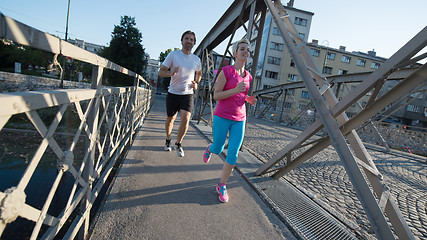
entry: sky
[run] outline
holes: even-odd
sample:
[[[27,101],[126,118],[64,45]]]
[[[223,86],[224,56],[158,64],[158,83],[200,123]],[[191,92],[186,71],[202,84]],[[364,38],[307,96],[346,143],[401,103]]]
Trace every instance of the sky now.
[[[82,40],[101,45],[108,45],[115,25],[119,25],[121,16],[127,15],[135,18],[136,26],[142,34],[142,44],[151,59],[158,59],[160,53],[170,49],[181,47],[180,37],[187,29],[196,32],[197,43],[193,51],[233,2],[232,0],[164,0],[160,1],[148,0],[122,0],[118,1],[108,0],[70,0],[70,7],[68,27],[68,34],[69,38]],[[425,14],[427,7],[427,0],[409,0],[405,1],[397,0],[294,0],[294,7],[303,10],[314,13],[308,41],[316,39],[323,45],[335,48],[346,46],[346,51],[360,51],[364,52],[375,50],[378,56],[388,58],[392,55],[427,25],[427,18]],[[0,0],[0,12],[9,17],[40,30],[62,38],[65,38],[68,0]],[[219,45],[215,50],[222,54],[227,43]],[[282,4],[286,5],[289,0],[283,0]]]

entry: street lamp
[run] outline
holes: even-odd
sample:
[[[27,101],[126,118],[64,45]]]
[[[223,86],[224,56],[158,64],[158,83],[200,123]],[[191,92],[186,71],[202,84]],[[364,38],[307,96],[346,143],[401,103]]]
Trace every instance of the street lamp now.
[[[68,37],[68,24],[69,18],[70,4],[70,0],[68,0],[68,4],[67,15],[66,24],[65,41],[67,41]],[[63,73],[65,69],[66,60],[64,55],[63,57],[63,70],[61,71],[60,80],[60,88],[63,88],[63,75],[64,75]],[[70,81],[71,79],[71,74],[70,76]]]
[[[70,0],[68,0],[68,7],[67,14],[66,25],[65,40],[66,42],[68,38],[68,24],[69,18],[70,4]]]
[[[321,44],[322,46],[325,41],[327,43],[326,47],[327,45],[325,52],[325,53],[322,69],[322,73],[324,73],[327,59],[328,50],[329,46],[329,41],[327,40],[325,40],[321,42]]]

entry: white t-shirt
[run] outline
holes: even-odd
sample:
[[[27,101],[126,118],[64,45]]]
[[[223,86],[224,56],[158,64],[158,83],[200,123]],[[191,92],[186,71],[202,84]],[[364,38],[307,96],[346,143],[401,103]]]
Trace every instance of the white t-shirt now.
[[[170,84],[168,90],[171,94],[184,95],[193,94],[193,88],[191,88],[192,81],[196,80],[195,79],[195,71],[201,71],[201,62],[200,58],[193,54],[188,55],[184,54],[181,50],[177,50],[169,53],[168,55],[162,64],[167,67],[172,69],[172,68],[180,66],[180,70],[173,76],[171,78]]]

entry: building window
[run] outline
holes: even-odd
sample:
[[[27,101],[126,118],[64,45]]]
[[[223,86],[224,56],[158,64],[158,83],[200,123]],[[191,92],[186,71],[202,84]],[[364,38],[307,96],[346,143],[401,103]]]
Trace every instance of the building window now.
[[[266,71],[265,73],[265,77],[270,78],[277,79],[278,75],[278,73],[276,72],[270,71]]]
[[[346,112],[347,117],[350,118],[351,118],[357,114],[354,112]]]
[[[301,94],[301,98],[304,98],[309,99],[310,97],[308,92],[306,91],[302,91]]]
[[[300,17],[295,17],[295,21],[294,24],[303,26],[307,26],[307,19],[299,18]]]
[[[407,105],[406,110],[412,112],[421,112],[421,108],[420,106],[412,105]]]
[[[292,107],[292,103],[288,102],[285,102],[284,104],[284,108],[288,109]]]
[[[288,81],[296,82],[298,79],[298,75],[294,74],[288,74]]]
[[[327,59],[331,60],[335,60],[335,53],[328,52],[327,55]]]
[[[272,87],[271,85],[263,85],[263,89],[268,89]]]
[[[271,64],[278,65],[280,65],[281,59],[282,58],[279,58],[270,56],[269,55],[268,60],[267,62]]]
[[[278,28],[276,27],[274,27],[273,30],[273,34],[276,35],[280,36],[281,34]]]
[[[412,93],[410,96],[413,98],[418,97],[416,98],[423,99],[424,97],[424,95],[419,92],[414,92],[416,93]]]
[[[345,63],[350,63],[351,59],[351,58],[352,57],[343,55],[341,61]]]
[[[305,38],[305,34],[303,33],[299,33],[300,38],[304,40]]]
[[[365,67],[366,63],[366,60],[362,59],[358,59],[357,64],[357,66]]]
[[[371,64],[371,68],[374,69],[378,69],[379,68],[381,64],[379,63],[374,62]]]
[[[319,57],[320,51],[321,50],[317,49],[311,48],[310,52],[312,56]]]
[[[294,96],[295,92],[295,89],[291,89],[287,90],[287,93]]]
[[[341,69],[338,71],[338,75],[344,75],[348,73],[348,71],[346,70]]]
[[[328,67],[326,65],[323,69],[322,73],[328,74],[332,74],[332,67]]]
[[[273,42],[271,42],[271,49],[277,50],[279,51],[283,51],[284,44]]]

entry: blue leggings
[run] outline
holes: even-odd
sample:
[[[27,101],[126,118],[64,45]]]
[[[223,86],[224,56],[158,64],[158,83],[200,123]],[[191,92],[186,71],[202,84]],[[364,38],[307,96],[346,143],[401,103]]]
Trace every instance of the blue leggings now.
[[[227,136],[228,131],[229,133],[229,142],[227,152],[226,162],[232,165],[236,165],[239,150],[242,144],[244,136],[245,128],[245,121],[236,121],[227,119],[213,115],[213,142],[211,146],[210,144],[209,151],[212,153],[219,154],[223,151]]]

